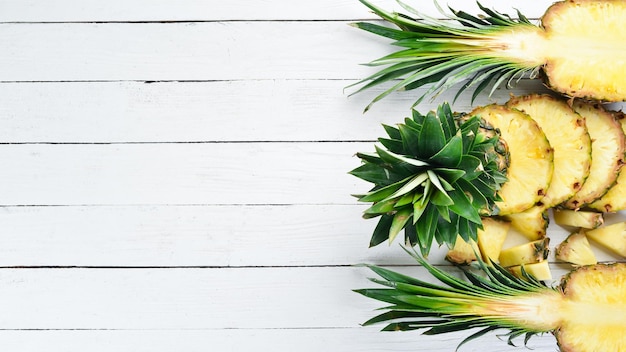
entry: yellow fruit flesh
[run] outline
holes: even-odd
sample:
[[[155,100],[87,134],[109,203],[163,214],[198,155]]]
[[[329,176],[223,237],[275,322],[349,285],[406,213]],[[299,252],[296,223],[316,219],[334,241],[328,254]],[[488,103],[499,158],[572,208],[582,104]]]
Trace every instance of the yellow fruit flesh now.
[[[549,221],[548,213],[546,207],[543,205],[532,206],[531,208],[520,213],[512,214],[504,216],[506,220],[511,222],[512,227],[531,241],[537,240],[545,237]]]
[[[549,249],[548,247],[549,243],[549,238],[545,238],[545,239],[534,241],[508,248],[502,250],[499,257],[500,265],[507,267],[524,264],[536,263],[544,260],[547,258]]]
[[[541,201],[547,208],[555,206],[565,201],[574,195],[580,188],[589,174],[591,163],[591,141],[586,127],[585,120],[563,101],[547,95],[530,95],[521,97],[514,97],[506,103],[508,107],[523,111],[536,121],[544,133],[554,151],[554,171],[550,185]]]
[[[626,222],[617,223],[592,230],[586,232],[587,237],[615,253],[625,258],[626,258]]]
[[[626,263],[608,265],[600,265],[581,267],[564,279],[564,284],[562,288],[565,298],[560,306],[562,317],[561,327],[556,331],[555,335],[562,351],[590,352],[603,351],[626,352],[626,338],[624,334],[624,328],[626,324]]]
[[[564,209],[556,209],[553,214],[554,218],[556,224],[564,226],[579,227],[579,228],[592,229],[596,228],[602,225],[604,222],[603,214],[602,213],[586,211],[579,211]]]
[[[546,31],[546,43],[539,48],[546,59],[545,71],[551,88],[573,97],[591,97],[598,100],[621,101],[626,100],[626,50],[623,45],[615,45],[626,41],[626,28],[623,23],[626,12],[626,1],[601,1],[575,0],[558,2],[550,7],[542,19],[542,24]]]
[[[495,105],[491,105],[473,110],[469,116],[478,115],[491,125],[500,130],[502,139],[506,141],[510,155],[510,165],[506,172],[508,180],[498,193],[503,200],[496,203],[501,215],[519,213],[535,205],[545,194],[551,180],[553,171],[553,151],[544,134],[535,121],[522,112]]]
[[[557,259],[566,262],[577,265],[589,265],[597,263],[596,258],[584,233],[582,232],[577,232],[569,235],[566,240],[557,246],[555,251]]]
[[[564,204],[567,208],[574,209],[578,209],[597,200],[606,193],[616,180],[624,158],[624,134],[619,123],[615,120],[614,116],[606,111],[601,106],[580,102],[574,103],[574,110],[584,117],[585,117],[589,133],[592,139],[592,162],[589,176],[579,191]]]
[[[626,172],[620,172],[615,183],[602,197],[602,198],[594,202],[589,205],[590,208],[605,212],[614,212],[626,209]],[[623,132],[626,133],[626,117],[621,113],[616,113],[615,115],[621,126]]]
[[[491,260],[497,262],[503,245],[510,227],[510,223],[490,218],[482,218],[483,228],[478,230],[478,245],[483,261],[489,264]]]
[[[457,236],[456,242],[453,247],[448,252],[446,256],[446,260],[456,264],[469,264],[477,259],[475,254],[480,252],[477,244],[473,241],[467,242],[460,237],[462,236]]]
[[[508,270],[518,277],[523,278],[522,267],[523,267],[525,272],[536,279],[543,281],[552,280],[551,271],[549,267],[549,262],[546,260],[544,260],[539,262],[520,265],[509,267]]]

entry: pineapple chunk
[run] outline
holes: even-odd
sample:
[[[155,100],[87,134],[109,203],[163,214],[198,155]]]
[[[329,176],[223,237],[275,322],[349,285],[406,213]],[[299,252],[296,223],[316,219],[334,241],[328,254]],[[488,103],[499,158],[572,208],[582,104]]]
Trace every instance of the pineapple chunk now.
[[[604,222],[603,214],[602,213],[587,211],[580,211],[564,209],[555,209],[553,214],[555,223],[559,225],[566,226],[576,227],[588,229],[594,229],[602,225]]]
[[[589,205],[590,208],[604,212],[614,212],[626,209],[626,172],[620,172],[614,185],[599,199]],[[624,114],[620,112],[615,112],[614,115],[621,125],[623,133],[626,133],[626,119]]]
[[[586,232],[587,237],[615,253],[626,258],[626,222],[617,223],[592,230]]]
[[[478,229],[478,246],[483,260],[487,263],[498,260],[500,253],[510,227],[510,223],[492,218],[482,218],[483,229]]]
[[[612,114],[603,109],[600,105],[580,102],[575,102],[573,108],[577,112],[586,119],[587,128],[592,139],[592,162],[589,175],[582,187],[574,196],[564,203],[564,206],[570,209],[578,209],[583,207],[588,204],[592,203],[604,195],[615,182],[623,162],[624,156],[625,136],[620,124]]]
[[[514,266],[508,268],[509,271],[518,277],[523,278],[522,271],[522,266],[528,275],[529,275],[540,281],[548,280],[552,280],[552,277],[548,260],[544,260],[539,262],[533,263]]]
[[[549,238],[545,238],[540,240],[530,242],[505,249],[501,251],[499,258],[500,265],[504,267],[509,267],[518,265],[536,263],[547,259],[549,251]]]
[[[571,234],[561,243],[555,248],[555,254],[557,259],[576,265],[585,265],[596,264],[597,260],[584,233],[585,232],[576,232]]]
[[[554,173],[550,185],[541,201],[547,208],[555,206],[569,199],[581,188],[589,174],[591,163],[591,141],[584,119],[565,102],[549,95],[542,95],[535,94],[521,97],[512,97],[505,106],[519,110],[529,115],[540,127],[554,150]]]
[[[471,116],[478,115],[489,124],[500,131],[502,139],[506,142],[510,155],[510,165],[507,171],[507,182],[503,184],[498,193],[502,200],[495,203],[499,210],[499,215],[518,213],[530,208],[542,199],[549,186],[553,172],[553,151],[545,135],[537,123],[526,114],[519,111],[496,105],[490,105],[473,110],[469,115]]]
[[[520,213],[507,215],[503,217],[510,222],[512,227],[527,238],[529,241],[533,241],[541,239],[545,237],[549,221],[548,211],[546,207],[542,205],[537,205]]]
[[[469,264],[477,259],[476,254],[479,253],[479,248],[476,242],[470,240],[470,243],[467,242],[458,235],[456,241],[453,247],[448,252],[445,258],[449,261],[456,264]]]

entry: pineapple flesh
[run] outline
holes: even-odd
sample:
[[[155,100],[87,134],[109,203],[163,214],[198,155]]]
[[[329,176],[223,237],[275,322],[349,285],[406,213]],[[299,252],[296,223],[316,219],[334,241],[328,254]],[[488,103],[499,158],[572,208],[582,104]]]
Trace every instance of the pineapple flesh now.
[[[626,209],[626,172],[620,172],[614,185],[599,199],[588,205],[589,208],[604,212],[614,212]],[[624,114],[620,112],[615,112],[614,115],[621,125],[622,131],[626,134],[626,118]]]
[[[503,218],[510,222],[512,227],[527,238],[530,241],[540,240],[546,236],[549,223],[548,209],[543,204],[542,204],[531,207],[531,208],[519,213],[511,214],[504,216]]]
[[[556,206],[570,198],[580,189],[588,176],[591,165],[591,140],[587,130],[585,120],[564,102],[548,95],[530,95],[521,97],[512,97],[505,106],[522,111],[530,116],[540,127],[554,151],[553,161],[554,165],[554,172],[549,187],[541,201],[547,208]]]
[[[539,262],[519,265],[506,268],[517,277],[525,279],[524,272],[529,275],[538,280],[545,281],[552,280],[552,276],[548,260],[543,260]]]
[[[562,226],[579,227],[577,228],[593,229],[603,225],[604,221],[603,214],[601,213],[590,211],[580,211],[564,209],[555,209],[553,213],[555,223]]]
[[[553,151],[544,133],[534,120],[522,112],[497,105],[489,105],[472,110],[469,116],[479,116],[489,124],[500,131],[501,137],[507,144],[510,157],[510,164],[507,170],[507,180],[498,193],[501,199],[495,203],[499,210],[498,215],[504,215],[522,212],[532,207],[543,198],[549,186],[553,172]]]
[[[499,259],[499,263],[504,267],[509,267],[526,264],[538,263],[547,259],[549,252],[549,238],[545,238],[540,240],[530,242],[504,249],[500,252]]]
[[[626,222],[620,222],[614,224],[605,226],[592,230],[587,231],[586,234],[588,238],[624,258],[626,258]]]
[[[596,264],[597,260],[584,232],[581,231],[570,234],[565,240],[556,247],[555,252],[556,259],[576,265],[587,265]]]
[[[524,279],[514,277],[497,264],[489,266],[482,263],[481,268],[486,274],[464,271],[470,282],[460,279],[433,266],[416,254],[411,255],[443,284],[432,284],[376,266],[369,267],[383,279],[373,280],[386,288],[355,290],[364,296],[385,302],[387,310],[363,324],[387,323],[383,331],[422,330],[425,336],[472,329],[471,333],[461,344],[480,337],[486,333],[498,329],[510,330],[498,336],[508,336],[508,343],[512,344],[515,337],[524,336],[525,342],[534,335],[550,332],[556,337],[556,342],[562,352],[626,352],[626,340],[623,329],[626,324],[626,263],[598,264],[578,267],[562,278],[559,287],[545,286],[528,274],[528,270],[520,271]],[[539,266],[546,267],[548,263],[542,262]]]
[[[588,130],[592,140],[592,161],[589,176],[581,188],[574,196],[564,203],[564,206],[570,209],[579,209],[595,201],[604,195],[615,182],[622,165],[624,157],[624,150],[625,137],[620,125],[613,115],[597,104],[591,104],[578,101],[573,104],[574,110],[585,118]]]

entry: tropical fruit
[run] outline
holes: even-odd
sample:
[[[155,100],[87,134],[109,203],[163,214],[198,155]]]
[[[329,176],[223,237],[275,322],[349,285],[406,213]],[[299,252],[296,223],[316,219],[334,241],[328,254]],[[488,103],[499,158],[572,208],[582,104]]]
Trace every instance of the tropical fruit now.
[[[605,226],[592,230],[587,231],[586,234],[588,238],[622,257],[626,258],[626,222],[620,222],[614,224]]]
[[[386,322],[385,331],[423,330],[425,335],[431,335],[470,330],[469,335],[460,345],[494,330],[507,329],[508,343],[512,343],[516,337],[524,336],[525,342],[534,335],[548,332],[553,333],[562,352],[626,351],[626,341],[623,330],[626,325],[626,263],[580,266],[563,277],[558,288],[546,286],[529,274],[526,269],[519,271],[523,278],[518,278],[497,264],[489,266],[479,261],[484,274],[465,270],[469,282],[458,278],[435,267],[416,254],[412,253],[418,262],[426,268],[431,275],[443,284],[434,284],[376,266],[369,266],[381,279],[371,279],[385,288],[362,289],[355,292],[386,303],[385,312],[367,321],[364,325]],[[547,266],[546,261],[538,266]]]
[[[511,227],[513,228],[523,235],[530,241],[538,240],[545,237],[546,235],[549,224],[549,218],[548,209],[542,204],[538,204],[522,212],[507,215],[502,217],[511,223]]]
[[[545,238],[540,240],[530,242],[504,249],[500,252],[499,259],[500,266],[507,267],[517,266],[519,265],[537,263],[543,261],[548,258],[549,250],[549,238]]]
[[[601,226],[604,222],[603,214],[601,213],[590,211],[580,211],[564,209],[556,209],[553,213],[554,220],[556,224],[564,226],[576,227],[580,228],[589,229],[593,229]]]
[[[555,248],[555,257],[559,260],[578,265],[587,265],[596,264],[597,260],[584,232],[580,231],[571,234]]]
[[[533,77],[542,76],[550,88],[565,95],[576,98],[588,98],[605,101],[626,101],[626,63],[618,43],[626,43],[626,27],[622,25],[626,14],[626,2],[611,0],[570,0],[557,2],[548,8],[538,25],[534,24],[518,11],[516,18],[479,6],[484,14],[475,17],[466,12],[453,10],[443,15],[455,21],[434,19],[401,2],[402,7],[410,14],[389,12],[365,0],[359,0],[376,14],[398,28],[391,28],[373,23],[362,22],[354,23],[356,27],[393,40],[394,46],[402,49],[371,62],[371,66],[384,66],[381,70],[357,83],[362,86],[359,91],[383,83],[391,83],[390,87],[375,98],[372,103],[381,99],[394,91],[415,89],[427,85],[431,86],[417,98],[416,105],[425,97],[455,87],[459,94],[469,88],[474,89],[473,97],[491,86],[491,93],[501,84],[526,75]]]

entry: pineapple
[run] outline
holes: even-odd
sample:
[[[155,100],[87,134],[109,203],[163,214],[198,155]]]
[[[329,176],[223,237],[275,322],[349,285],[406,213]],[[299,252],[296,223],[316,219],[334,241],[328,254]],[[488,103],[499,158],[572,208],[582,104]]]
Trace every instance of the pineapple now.
[[[490,266],[479,264],[486,275],[466,270],[465,274],[470,282],[465,281],[434,267],[416,254],[412,253],[416,260],[443,284],[433,284],[375,266],[369,266],[382,279],[371,279],[385,288],[362,289],[355,292],[386,303],[385,312],[367,321],[364,325],[386,323],[384,331],[424,330],[425,336],[472,329],[471,333],[460,345],[498,329],[505,329],[510,345],[517,337],[524,336],[524,343],[534,335],[549,332],[554,335],[561,352],[592,352],[603,351],[626,352],[626,339],[623,334],[626,323],[626,263],[590,265],[578,267],[564,277],[556,289],[544,285],[526,272],[522,272],[524,279],[517,278],[497,264]]]
[[[568,226],[589,229],[593,229],[601,226],[604,222],[603,214],[602,213],[587,211],[579,211],[563,209],[556,209],[553,213],[554,219],[556,224],[564,226]]]
[[[528,96],[511,98],[506,106],[523,111],[535,120],[545,134],[554,151],[553,161],[554,165],[554,171],[550,185],[541,201],[548,208],[556,206],[570,198],[579,191],[589,174],[591,163],[591,140],[587,130],[585,120],[564,102],[547,95],[530,95]]]
[[[622,257],[626,258],[626,222],[617,223],[592,230],[586,232],[587,237]]]
[[[578,101],[573,104],[574,110],[585,118],[588,130],[592,140],[592,162],[589,176],[581,188],[574,196],[564,203],[564,206],[571,209],[577,209],[593,202],[605,194],[608,190],[615,182],[622,165],[624,157],[624,133],[613,115],[609,113],[597,104],[591,104]]]
[[[446,260],[456,264],[469,264],[477,260],[477,253],[486,262],[497,261],[511,224],[507,222],[488,217],[482,219],[483,229],[478,229],[478,238],[477,242],[472,240],[466,242],[461,236],[457,236],[457,240],[453,247],[447,253]]]
[[[597,260],[593,252],[584,232],[576,232],[571,234],[561,243],[555,248],[556,259],[576,265],[587,265],[596,264]]]
[[[614,212],[626,209],[626,172],[620,172],[614,185],[599,199],[588,205],[589,208],[604,212]],[[621,125],[622,131],[626,134],[626,119],[624,114],[620,112],[615,112],[614,115]]]
[[[457,236],[456,242],[452,248],[448,250],[445,259],[455,264],[466,265],[471,263],[477,259],[476,254],[480,252],[477,244],[474,240],[465,241],[461,236]]]
[[[517,19],[478,5],[485,15],[474,16],[462,11],[455,11],[451,14],[441,12],[446,17],[457,21],[438,20],[425,15],[403,3],[399,3],[410,15],[387,11],[365,0],[359,0],[383,19],[397,26],[398,29],[360,21],[353,26],[393,40],[395,45],[403,49],[371,62],[370,66],[385,66],[381,70],[355,84],[362,85],[358,92],[376,85],[400,79],[373,100],[371,105],[394,91],[409,90],[432,84],[417,100],[416,105],[424,98],[455,86],[459,87],[457,95],[469,88],[474,88],[473,97],[490,86],[491,93],[501,84],[526,75],[543,77],[550,88],[567,96],[605,101],[626,101],[626,63],[618,43],[626,42],[626,27],[622,24],[626,13],[626,2],[611,0],[570,0],[557,2],[546,11],[539,24],[534,24],[518,11]]]
[[[498,215],[504,215],[518,213],[530,208],[542,199],[551,181],[553,170],[553,151],[541,128],[527,115],[519,111],[496,105],[490,105],[478,108],[472,111],[469,116],[478,115],[489,124],[498,129],[508,148],[510,156],[510,164],[507,170],[507,181],[498,193],[501,198],[496,204],[499,210]]]
[[[552,280],[552,277],[548,260],[544,260],[534,263],[513,266],[508,268],[506,268],[518,278],[526,279],[524,272],[537,280],[545,281],[548,280]]]
[[[486,262],[497,261],[508,233],[511,224],[508,222],[491,218],[482,218],[483,229],[478,229],[478,245],[482,259]]]
[[[375,246],[387,240],[391,243],[404,228],[405,242],[413,246],[418,244],[423,255],[427,255],[434,240],[441,244],[453,245],[459,233],[464,240],[477,240],[477,229],[482,226],[481,216],[488,215],[494,212],[497,193],[507,178],[504,174],[508,159],[506,147],[500,140],[497,131],[486,125],[477,117],[462,118],[459,114],[453,114],[448,104],[443,104],[436,110],[423,115],[414,110],[412,116],[397,126],[384,126],[389,138],[380,138],[375,154],[357,153],[363,164],[349,173],[375,185],[368,193],[355,196],[362,202],[373,203],[364,213],[365,218],[380,218],[370,241],[370,246]]]
[[[499,258],[499,263],[504,267],[510,267],[525,264],[537,263],[547,259],[549,252],[549,238],[545,238],[540,240],[530,242],[505,249],[501,251]]]
[[[527,238],[529,241],[533,241],[541,239],[545,237],[549,222],[548,210],[543,204],[539,204],[519,213],[511,214],[504,216],[503,218],[510,222],[512,227]]]

